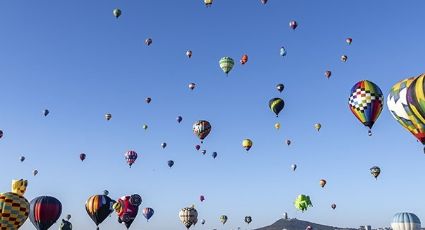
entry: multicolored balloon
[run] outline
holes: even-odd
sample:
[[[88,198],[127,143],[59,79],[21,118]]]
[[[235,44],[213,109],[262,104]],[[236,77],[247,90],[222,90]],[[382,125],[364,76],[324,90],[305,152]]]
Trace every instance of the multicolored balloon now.
[[[250,224],[252,221],[252,217],[250,216],[246,216],[244,219],[244,221],[248,224]]]
[[[26,190],[28,184],[27,180],[20,179],[22,180],[12,180],[12,192],[0,193],[0,229],[5,229],[10,230],[19,229],[24,223],[27,219],[30,211],[30,205],[26,198],[23,196]]]
[[[94,195],[89,197],[85,204],[85,208],[87,213],[96,225],[98,229],[98,227],[99,223],[100,224],[114,211],[112,207],[116,200],[112,200],[108,195],[108,193],[106,189],[103,195]]]
[[[417,78],[409,78],[401,81],[395,84],[391,89],[389,94],[387,98],[387,105],[392,115],[404,128],[410,132],[416,137],[418,141],[425,145],[425,122],[421,120],[420,110],[417,108],[421,108],[419,102],[418,98],[421,98],[421,95],[424,95],[423,90],[421,93],[420,87],[416,87],[418,81],[414,80]],[[421,75],[418,77],[423,77],[425,75]],[[414,81],[415,85],[411,85]],[[420,86],[420,81],[423,81],[423,79],[419,81]],[[414,104],[410,104],[411,101]],[[419,99],[422,101],[423,99]],[[425,152],[425,146],[424,149]]]
[[[352,87],[348,101],[349,107],[351,111],[362,124],[369,128],[368,134],[371,135],[371,130],[374,124],[378,118],[382,110],[383,106],[383,95],[381,89],[374,83],[367,80],[363,80],[358,82]]]
[[[191,58],[192,54],[192,52],[193,51],[190,50],[186,51],[186,56],[189,58]]]
[[[193,124],[193,131],[196,136],[201,140],[201,143],[203,143],[203,141],[209,134],[211,130],[211,125],[208,121],[204,120],[199,120]]]
[[[329,79],[331,77],[332,73],[332,72],[328,70],[328,71],[325,72],[325,77]]]
[[[108,114],[105,114],[105,118],[108,122],[112,117],[113,116],[109,113],[106,113]]]
[[[137,159],[138,155],[135,151],[131,150],[125,153],[125,158],[130,168],[131,168],[132,164],[134,164]]]
[[[320,123],[316,123],[314,126],[317,131],[319,132],[322,126]]]
[[[204,0],[204,3],[206,7],[211,7],[213,2],[213,0]]]
[[[276,85],[276,89],[281,93],[284,89],[284,85],[281,83],[280,83]]]
[[[346,38],[346,42],[348,45],[352,45],[351,44],[353,40],[352,38]]]
[[[50,228],[59,218],[61,214],[62,210],[62,206],[61,202],[57,199],[53,197],[49,196],[41,196],[33,199],[30,203],[30,211],[29,216],[30,220],[37,230],[46,230]]]
[[[234,60],[232,58],[228,57],[224,57],[220,59],[219,63],[220,67],[227,76],[228,74],[232,69],[234,65]]]
[[[287,51],[286,51],[285,47],[282,46],[280,49],[280,56],[284,57],[285,56],[287,55]]]
[[[346,55],[342,55],[340,59],[341,59],[342,62],[346,62],[348,60],[348,56]]]
[[[121,196],[113,206],[113,208],[117,214],[118,216],[118,222],[120,223],[124,223],[124,224],[128,230],[137,216],[138,212],[138,209],[142,202],[142,200],[141,196],[137,194],[136,194],[131,195]]]

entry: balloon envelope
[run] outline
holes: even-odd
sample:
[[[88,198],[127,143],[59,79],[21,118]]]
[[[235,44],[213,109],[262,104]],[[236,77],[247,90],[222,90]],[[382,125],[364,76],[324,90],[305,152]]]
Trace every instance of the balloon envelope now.
[[[421,224],[420,220],[416,215],[412,213],[403,212],[401,213],[397,213],[393,216],[393,220],[392,221],[391,226],[393,230],[420,230],[421,228]]]
[[[62,205],[60,201],[53,197],[49,196],[41,196],[37,197],[30,202],[30,211],[29,216],[30,220],[37,230],[46,230],[50,228],[59,218],[61,214],[62,210]]]
[[[85,204],[85,208],[87,213],[96,225],[97,226],[103,222],[113,211],[112,206],[115,202],[115,201],[110,198],[107,194],[106,191],[104,195],[94,195],[88,198],[88,199]]]

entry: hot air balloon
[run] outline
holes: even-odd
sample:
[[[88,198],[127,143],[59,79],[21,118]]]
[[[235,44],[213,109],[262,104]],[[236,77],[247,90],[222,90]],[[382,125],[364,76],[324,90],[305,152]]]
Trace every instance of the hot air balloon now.
[[[166,148],[167,144],[164,142],[160,144],[162,145],[161,146],[163,149]]]
[[[421,224],[420,220],[416,215],[412,213],[403,212],[401,213],[396,213],[393,217],[392,223],[391,224],[391,228],[394,230],[420,230],[421,228]]]
[[[29,216],[30,220],[37,230],[46,230],[50,228],[59,218],[61,214],[62,210],[62,206],[61,202],[57,199],[53,197],[49,196],[41,196],[33,199],[30,203],[30,211]]]
[[[280,56],[284,57],[285,55],[286,57],[287,53],[286,49],[282,46],[280,49]]]
[[[204,220],[206,219],[201,219],[201,224],[204,225],[206,221]]]
[[[307,210],[308,208],[313,206],[309,196],[302,194],[298,196],[295,201],[294,204],[296,208],[297,209],[303,212]]]
[[[174,161],[173,160],[169,160],[167,163],[170,168],[174,165]]]
[[[0,130],[0,138],[2,138],[4,134],[2,130]]]
[[[112,205],[116,202],[108,196],[109,191],[105,190],[103,195],[94,195],[89,197],[85,204],[85,208],[87,213],[96,225],[98,230],[99,229],[98,225],[102,223],[113,211]]]
[[[226,215],[221,215],[220,217],[220,221],[223,225],[227,222],[228,218]]]
[[[228,74],[232,69],[234,65],[234,60],[232,58],[228,57],[224,57],[220,59],[219,63],[220,67],[227,76]]]
[[[181,122],[183,118],[180,116],[179,115],[176,119],[178,123],[182,123]]]
[[[196,209],[195,209],[193,205],[192,207],[187,207],[180,210],[179,215],[180,220],[185,226],[188,229],[197,222],[197,220],[198,214]]]
[[[49,114],[49,110],[47,109],[46,108],[43,112],[43,115],[46,116]]]
[[[149,97],[148,96],[145,100],[147,104],[148,103],[149,104],[150,103],[152,99]]]
[[[193,51],[190,50],[186,51],[186,56],[189,58],[191,58],[192,54],[192,52]]]
[[[195,149],[199,151],[199,150],[201,146],[200,145],[196,145],[195,148]]]
[[[328,70],[328,71],[325,72],[325,77],[329,79],[331,77],[332,73],[332,72]]]
[[[217,152],[213,152],[212,155],[213,158],[215,159],[217,156],[218,155]]]
[[[139,207],[142,202],[142,200],[141,196],[137,194],[132,194],[134,195],[127,195],[120,198],[117,201],[113,206],[113,207],[116,212],[118,216],[118,222],[120,223],[124,223],[124,224],[128,230],[129,229],[134,220],[137,216]]]
[[[61,226],[60,224],[59,230],[72,230],[72,225],[70,221],[69,223],[69,220],[62,219]]]
[[[313,230],[313,229],[309,224],[306,228],[306,230]]]
[[[269,102],[269,107],[273,113],[274,112],[276,115],[277,118],[280,112],[281,112],[284,107],[285,103],[284,103],[283,99],[279,98],[272,98]]]
[[[211,7],[213,2],[213,0],[204,0],[205,6],[207,7]]]
[[[113,15],[117,18],[119,18],[121,16],[122,12],[120,9],[117,8],[113,10]]]
[[[371,130],[374,124],[378,118],[382,110],[383,106],[383,95],[381,89],[377,85],[370,81],[366,80],[363,80],[356,83],[351,89],[350,96],[348,101],[349,107],[351,111],[362,124],[369,128],[368,134],[371,135]]]
[[[291,145],[291,140],[288,139],[287,138],[286,143],[288,146]]]
[[[292,164],[291,167],[293,171],[295,171],[297,167],[297,165],[296,164]]]
[[[320,123],[316,123],[314,126],[317,131],[319,132],[321,128],[321,124]]]
[[[289,27],[293,30],[294,30],[298,27],[298,23],[294,20],[293,20],[289,22]]]
[[[136,152],[132,150],[128,151],[125,154],[125,158],[130,168],[131,168],[132,164],[134,164],[138,156]]]
[[[326,185],[327,181],[323,179],[321,179],[319,183],[322,188]]]
[[[266,3],[267,5],[268,0],[261,0],[261,3],[265,5]]]
[[[253,144],[253,142],[249,139],[245,139],[242,141],[242,145],[245,150],[248,151],[250,150]]]
[[[240,63],[243,65],[247,63],[248,59],[248,55],[246,54],[244,54],[240,60]]]
[[[108,114],[105,114],[105,118],[108,122],[112,117],[113,116],[109,113],[106,113]]]
[[[249,224],[253,221],[252,220],[251,216],[246,216],[244,220],[247,224]]]
[[[284,89],[284,85],[280,83],[281,84],[277,84],[276,87],[276,89],[280,92],[282,92]]]
[[[208,121],[204,120],[199,120],[193,124],[193,131],[196,136],[201,140],[201,143],[203,143],[203,141],[209,134],[211,130],[211,125]]]
[[[387,98],[387,105],[393,117],[406,129],[410,132],[416,137],[418,141],[425,145],[425,124],[420,117],[418,117],[420,110],[416,108],[420,108],[418,103],[415,103],[420,96],[424,94],[419,90],[415,90],[417,89],[416,84],[410,87],[416,78],[408,78],[410,79],[405,79],[395,84],[391,89],[389,94]],[[413,102],[413,104],[409,104],[409,100]],[[420,77],[425,75],[421,75]],[[425,146],[424,151],[425,153]]]
[[[337,208],[336,207],[336,204],[332,204],[331,207],[333,209]]]
[[[275,129],[279,130],[281,126],[280,123],[275,123],[274,128],[275,126]]]
[[[38,174],[38,170],[34,169],[36,170],[33,170],[33,176],[36,176]]]
[[[352,38],[346,38],[346,43],[349,45],[351,45],[352,41]]]
[[[201,203],[202,202],[206,199],[205,198],[202,194],[199,199],[200,199]]]
[[[21,162],[25,161],[26,158],[23,156],[21,156],[20,159]]]
[[[194,83],[190,83],[188,86],[190,90],[193,90],[196,86],[196,84]]]
[[[27,219],[29,214],[30,209],[30,205],[26,198],[23,196],[26,190],[28,184],[27,180],[20,179],[22,180],[12,180],[12,192],[0,193],[0,229],[11,230],[19,229],[24,223]]]
[[[370,172],[374,177],[376,180],[377,178],[380,174],[381,173],[381,169],[379,167],[375,166],[371,168],[370,167]]]
[[[145,124],[141,127],[145,130],[149,129],[148,128],[148,125]]]
[[[69,213],[66,217],[67,220],[70,220],[71,219],[71,215]]]
[[[342,55],[340,59],[341,59],[342,62],[346,62],[348,58],[348,56],[344,55]]]
[[[153,215],[154,213],[154,210],[151,208],[147,207],[148,208],[144,208],[142,211],[143,215],[147,220],[148,222],[149,220]]]
[[[81,153],[79,157],[81,161],[84,161],[86,158],[86,154],[82,153]]]
[[[202,150],[202,154],[205,155],[206,154],[206,150]]]
[[[148,46],[150,46],[152,44],[153,40],[151,38],[147,38],[144,43]]]

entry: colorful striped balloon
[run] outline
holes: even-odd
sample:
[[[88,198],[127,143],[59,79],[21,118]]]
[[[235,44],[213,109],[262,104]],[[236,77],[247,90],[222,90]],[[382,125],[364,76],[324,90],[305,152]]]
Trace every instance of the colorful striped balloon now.
[[[348,101],[350,110],[362,124],[369,128],[369,135],[372,135],[370,130],[378,118],[382,110],[383,106],[383,95],[381,89],[377,85],[370,81],[366,80],[363,80],[358,82],[352,87],[349,99]]]
[[[48,196],[41,196],[37,197],[30,202],[30,211],[29,216],[30,220],[37,230],[46,230],[50,228],[59,218],[61,214],[62,210],[62,206],[60,201],[54,197]]]
[[[115,201],[105,194],[103,195],[94,195],[88,198],[88,199],[85,204],[85,208],[87,213],[96,225],[97,226],[103,222],[113,211],[112,206],[115,202]]]
[[[224,73],[228,74],[232,69],[234,65],[234,60],[232,58],[228,57],[224,57],[222,58],[221,58],[219,62],[220,66],[221,70],[222,69]]]

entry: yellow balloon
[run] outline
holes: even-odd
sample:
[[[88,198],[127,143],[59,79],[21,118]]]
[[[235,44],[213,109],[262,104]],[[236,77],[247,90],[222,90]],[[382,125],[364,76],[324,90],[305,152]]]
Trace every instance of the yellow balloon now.
[[[23,196],[26,190],[28,183],[26,180],[12,180],[12,192],[2,193],[0,195],[0,229],[19,229],[24,223],[28,217],[30,208],[30,205],[26,198]]]
[[[250,150],[251,146],[252,148],[253,142],[249,139],[244,139],[242,143],[242,145],[245,149],[246,151]]]
[[[274,125],[276,129],[280,129],[281,126],[280,123],[277,123]]]
[[[318,132],[319,130],[320,132],[321,126],[321,124],[320,123],[316,123],[314,126]]]

